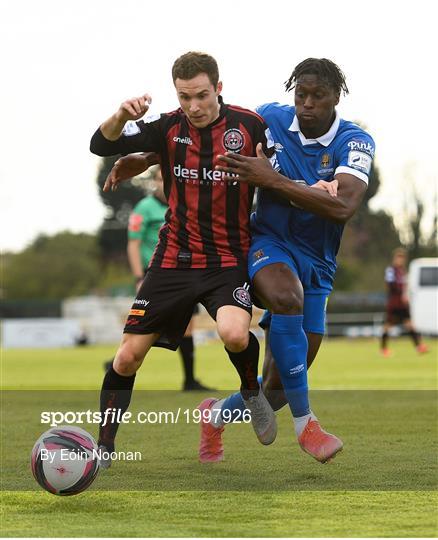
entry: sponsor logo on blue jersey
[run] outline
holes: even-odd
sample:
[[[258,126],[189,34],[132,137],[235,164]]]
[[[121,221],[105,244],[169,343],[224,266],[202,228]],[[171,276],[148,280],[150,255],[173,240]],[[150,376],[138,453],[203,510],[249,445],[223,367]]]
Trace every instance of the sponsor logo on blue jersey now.
[[[348,166],[352,167],[361,171],[368,175],[370,171],[372,162],[372,157],[367,153],[361,151],[351,150],[348,155]]]
[[[353,140],[348,143],[348,147],[353,151],[353,150],[360,151],[364,152],[368,154],[372,157],[374,157],[374,148],[369,142]]]

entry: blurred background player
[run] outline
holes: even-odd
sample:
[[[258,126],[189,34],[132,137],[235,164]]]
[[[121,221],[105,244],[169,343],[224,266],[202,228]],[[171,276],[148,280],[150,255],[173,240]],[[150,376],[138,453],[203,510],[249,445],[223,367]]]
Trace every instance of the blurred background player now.
[[[157,243],[159,231],[165,220],[165,214],[168,208],[163,187],[163,180],[160,167],[157,165],[149,169],[151,176],[149,183],[151,194],[147,196],[137,203],[130,216],[128,228],[128,240],[127,251],[130,267],[136,281],[136,291],[139,290],[152,257]],[[182,360],[185,379],[183,385],[183,391],[206,390],[213,390],[201,384],[194,377],[194,342],[193,338],[194,322],[193,316],[178,349]],[[194,311],[194,316],[198,311],[197,306]]]
[[[407,251],[402,248],[398,248],[393,251],[393,257],[391,266],[387,267],[385,271],[385,281],[387,292],[386,315],[381,341],[381,354],[385,357],[390,357],[392,354],[388,347],[389,332],[392,327],[399,325],[403,325],[419,353],[424,353],[428,352],[427,346],[421,342],[421,336],[414,328],[411,320],[407,287]]]

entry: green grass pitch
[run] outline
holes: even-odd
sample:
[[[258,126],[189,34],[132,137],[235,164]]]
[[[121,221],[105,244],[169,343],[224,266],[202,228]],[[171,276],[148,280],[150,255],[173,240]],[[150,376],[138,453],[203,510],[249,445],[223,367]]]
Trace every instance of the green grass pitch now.
[[[141,462],[117,462],[109,471],[101,472],[89,490],[75,497],[56,497],[41,490],[30,474],[29,454],[35,440],[48,426],[39,423],[41,410],[77,411],[97,408],[98,394],[103,374],[102,363],[113,355],[114,347],[91,347],[56,350],[8,350],[2,352],[1,381],[3,390],[1,450],[2,498],[1,533],[6,537],[432,537],[438,535],[437,506],[437,342],[429,340],[430,354],[417,355],[410,342],[402,338],[391,343],[395,355],[389,359],[379,357],[376,340],[326,340],[309,374],[312,406],[325,427],[343,438],[346,449],[329,465],[320,465],[300,450],[292,433],[290,414],[285,408],[278,415],[279,435],[271,447],[259,446],[249,425],[227,426],[224,435],[226,461],[211,466],[197,463],[198,426],[194,423],[130,425],[120,427],[117,450],[141,450]],[[181,370],[178,354],[159,349],[153,351],[139,371],[130,411],[191,410],[208,394],[180,392]],[[220,344],[214,343],[197,347],[197,376],[206,384],[219,388],[213,395],[224,396],[237,387],[237,378]],[[98,426],[81,426],[96,435]]]

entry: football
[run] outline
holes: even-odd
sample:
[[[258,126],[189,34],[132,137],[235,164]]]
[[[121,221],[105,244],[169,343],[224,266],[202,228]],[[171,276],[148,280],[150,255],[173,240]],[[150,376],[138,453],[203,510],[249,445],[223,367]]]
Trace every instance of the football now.
[[[98,447],[93,437],[82,429],[72,426],[59,426],[51,429],[42,434],[34,445],[31,456],[31,466],[33,475],[41,487],[53,494],[63,496],[75,495],[87,489],[95,479],[99,469]]]

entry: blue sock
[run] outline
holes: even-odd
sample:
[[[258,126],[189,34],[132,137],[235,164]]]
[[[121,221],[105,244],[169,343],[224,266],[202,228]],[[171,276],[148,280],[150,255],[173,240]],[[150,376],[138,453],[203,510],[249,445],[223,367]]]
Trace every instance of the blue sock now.
[[[270,329],[270,345],[280,376],[290,408],[294,417],[298,417],[306,415],[310,413],[308,395],[307,372],[307,359],[308,343],[306,335],[303,329],[303,315],[285,315],[273,314]]]
[[[236,419],[240,421],[242,420],[242,413],[246,408],[241,395],[240,392],[235,392],[237,393],[231,395],[226,398],[222,406],[221,411],[221,416],[224,421],[226,418],[226,423],[230,423],[235,421]],[[262,386],[262,376],[258,376],[257,380],[260,386]]]
[[[236,421],[236,420],[241,421],[243,412],[246,408],[241,395],[240,392],[235,392],[237,393],[231,395],[226,398],[222,406],[221,411],[221,416],[225,423],[230,423]]]

